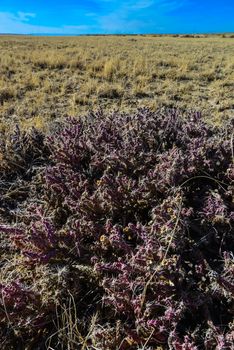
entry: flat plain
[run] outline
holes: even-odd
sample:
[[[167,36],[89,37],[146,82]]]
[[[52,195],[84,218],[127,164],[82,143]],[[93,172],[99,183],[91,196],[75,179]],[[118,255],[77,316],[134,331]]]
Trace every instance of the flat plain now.
[[[141,106],[147,106],[153,109],[164,107],[176,107],[183,110],[194,109],[200,111],[206,120],[219,124],[233,116],[234,106],[234,39],[232,35],[176,36],[155,36],[108,36],[52,37],[14,36],[0,36],[0,129],[4,131],[17,122],[22,128],[27,128],[33,125],[41,129],[46,129],[51,122],[63,118],[68,115],[75,116],[100,107],[109,110],[118,108],[124,111],[130,111]]]
[[[228,34],[208,36],[109,36],[61,37],[0,36],[0,316],[0,341],[2,350],[182,350],[216,350],[231,349],[234,342],[233,303],[233,238],[234,216],[233,208],[234,152],[233,144],[234,78],[234,37]]]

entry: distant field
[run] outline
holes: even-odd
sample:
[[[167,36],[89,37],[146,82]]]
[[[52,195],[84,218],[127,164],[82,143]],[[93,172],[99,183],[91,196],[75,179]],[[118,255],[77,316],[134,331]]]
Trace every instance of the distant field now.
[[[124,111],[145,105],[154,109],[162,106],[186,109],[197,109],[203,113],[204,118],[217,123],[233,116],[234,106],[234,39],[231,35],[225,36],[216,36],[198,37],[116,36],[76,37],[44,37],[0,36],[0,126],[2,131],[12,123],[19,122],[21,126],[25,128],[34,125],[40,128],[44,128],[53,120],[62,118],[67,115],[75,115],[100,106],[106,109],[112,109],[117,107]]]

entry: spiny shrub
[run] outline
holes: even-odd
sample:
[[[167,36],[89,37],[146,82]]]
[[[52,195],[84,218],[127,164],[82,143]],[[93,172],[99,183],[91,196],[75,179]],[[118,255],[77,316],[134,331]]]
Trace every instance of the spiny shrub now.
[[[2,261],[3,270],[0,287],[0,312],[1,336],[8,348],[16,343],[24,349],[29,343],[40,350],[49,345],[57,349],[154,349],[159,345],[162,349],[189,350],[202,349],[209,350],[231,349],[234,340],[233,309],[234,282],[233,277],[233,183],[234,177],[232,137],[230,131],[234,125],[229,125],[226,130],[217,129],[205,124],[199,113],[189,113],[184,117],[176,110],[153,111],[142,109],[133,114],[122,114],[118,112],[107,115],[101,111],[86,118],[70,119],[56,131],[46,138],[33,139],[32,156],[29,151],[22,154],[22,169],[8,165],[8,176],[23,178],[31,192],[15,208],[9,217],[3,216],[0,228],[2,240],[10,239],[10,253]],[[17,142],[12,145],[9,154],[13,159],[23,140],[18,131]],[[38,161],[37,172],[25,178],[33,159]],[[60,307],[67,309],[65,318],[58,311]],[[13,261],[17,256],[18,261],[17,276]],[[71,297],[74,308],[69,304]],[[3,181],[8,181],[4,174]]]

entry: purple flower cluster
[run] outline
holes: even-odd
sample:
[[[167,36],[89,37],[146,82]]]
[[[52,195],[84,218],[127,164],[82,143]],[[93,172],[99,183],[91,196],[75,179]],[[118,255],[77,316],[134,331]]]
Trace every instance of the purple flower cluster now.
[[[0,231],[9,241],[11,253],[16,252],[33,272],[40,266],[46,266],[52,270],[60,265],[69,272],[59,277],[64,278],[63,289],[58,295],[58,303],[64,303],[72,294],[79,310],[79,320],[82,324],[81,331],[90,349],[153,349],[160,345],[163,349],[188,350],[230,349],[234,341],[233,314],[234,273],[233,266],[233,148],[231,135],[224,129],[215,128],[204,123],[199,113],[188,113],[185,117],[177,110],[164,110],[153,112],[147,109],[142,109],[133,114],[123,114],[116,112],[107,115],[101,111],[78,119],[69,119],[45,139],[36,137],[31,148],[33,155],[28,161],[29,152],[22,155],[24,171],[7,167],[4,174],[11,174],[30,188],[31,194],[15,204],[15,210],[9,218],[3,214]],[[25,280],[20,283],[14,281],[0,286],[3,297],[0,302],[3,315],[5,303],[9,306],[11,323],[24,331],[24,336],[32,335],[34,324],[28,325],[25,320],[34,319],[43,312],[46,318],[46,307],[35,294],[32,281]],[[50,306],[49,311],[51,321],[40,325],[44,333],[49,335],[54,332],[52,324],[57,316],[56,307]],[[88,326],[91,315],[98,314],[98,319],[91,332]],[[17,129],[17,151],[24,144],[23,137]],[[9,327],[9,318],[1,316],[3,327]],[[32,162],[38,164],[38,168],[32,172]],[[14,142],[10,148],[12,155],[16,146]],[[10,192],[7,185],[4,193]],[[78,274],[73,267],[78,265]],[[16,313],[20,310],[20,320]]]

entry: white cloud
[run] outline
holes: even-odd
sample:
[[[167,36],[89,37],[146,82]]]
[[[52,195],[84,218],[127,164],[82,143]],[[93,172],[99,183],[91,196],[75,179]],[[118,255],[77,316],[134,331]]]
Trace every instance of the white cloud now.
[[[118,0],[99,0],[103,6],[102,11],[90,12],[90,8],[84,16],[93,22],[91,25],[61,24],[61,26],[43,26],[31,24],[30,19],[35,18],[37,14],[19,11],[18,13],[0,12],[0,33],[36,34],[41,34],[45,33],[50,34],[75,34],[98,33],[130,33],[151,32],[160,31],[164,21],[167,22],[167,16],[169,12],[178,8],[189,0],[184,0],[128,0],[123,2]]]
[[[113,6],[110,6],[111,9],[116,11],[120,11],[121,9],[130,10],[139,10],[148,8],[153,6],[156,8],[166,9],[166,8],[170,9],[171,8],[173,9],[181,7],[187,0],[140,0],[136,1],[132,0],[123,1],[113,0],[98,0],[105,4],[109,3]],[[108,13],[108,8],[106,8],[106,9]]]
[[[53,33],[60,34],[84,34],[89,32],[92,27],[84,25],[63,25],[60,27],[55,27],[35,25],[28,23],[28,20],[33,17],[35,17],[35,14],[29,13],[18,12],[16,15],[11,13],[4,12],[0,12],[0,33],[6,33],[29,34],[44,34],[42,33],[51,34],[55,34]]]
[[[17,15],[16,19],[23,22],[26,21],[26,22],[30,20],[30,18],[32,18],[36,17],[36,14],[34,13],[28,13],[22,12],[18,12]]]
[[[113,33],[113,34],[117,33],[121,33],[121,34],[125,33],[129,33],[139,31],[143,24],[141,21],[137,20],[130,20],[127,18],[120,17],[119,15],[113,13],[109,15],[101,17],[99,21],[100,21],[100,23],[101,31],[105,33]]]
[[[139,1],[132,5],[131,8],[137,10],[148,8],[155,4],[155,1],[153,0],[141,0],[143,1]]]
[[[137,1],[129,0],[124,2],[117,2],[113,1],[112,6],[115,2],[115,6],[110,11],[106,11],[106,14],[101,16],[97,16],[97,21],[99,24],[101,31],[108,33],[110,32],[115,33],[131,33],[149,32],[162,31],[162,19],[165,19],[166,14],[171,11],[178,8],[188,0],[182,0],[178,1],[172,0],[139,0]],[[102,0],[102,2],[107,2],[110,0]]]

